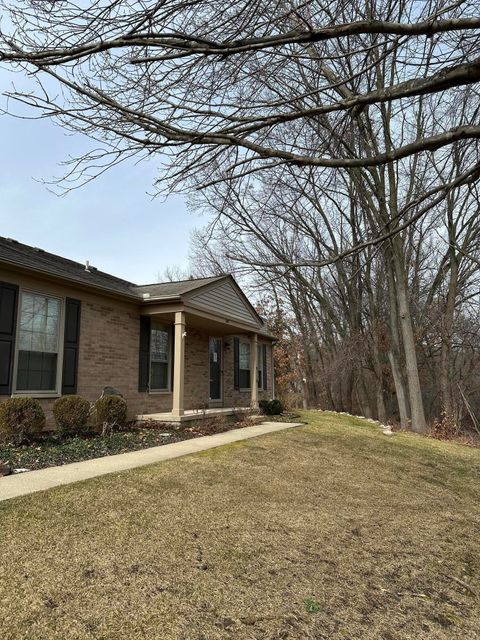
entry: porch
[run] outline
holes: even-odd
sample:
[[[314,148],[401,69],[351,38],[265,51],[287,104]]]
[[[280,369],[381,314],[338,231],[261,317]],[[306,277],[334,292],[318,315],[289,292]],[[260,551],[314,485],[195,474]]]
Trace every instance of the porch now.
[[[163,303],[157,299],[143,305],[142,312],[145,329],[143,354],[148,360],[143,362],[145,401],[138,409],[135,416],[138,421],[151,421],[180,423],[218,416],[258,410],[259,400],[273,395],[273,364],[271,348],[272,338],[253,314],[247,319],[236,317],[234,307],[231,315],[226,317],[195,305],[189,300]],[[153,367],[163,368],[164,388],[160,390],[150,383],[159,378],[153,375]],[[166,357],[167,329],[169,334],[168,361]],[[159,342],[157,335],[159,331],[163,334]],[[160,366],[155,361],[163,361]]]
[[[210,418],[218,416],[227,416],[242,413],[247,413],[251,411],[251,407],[241,407],[237,408],[210,408],[202,410],[198,409],[186,410],[180,415],[176,415],[172,412],[156,413],[137,415],[136,418],[137,421],[149,421],[171,423],[179,423]]]

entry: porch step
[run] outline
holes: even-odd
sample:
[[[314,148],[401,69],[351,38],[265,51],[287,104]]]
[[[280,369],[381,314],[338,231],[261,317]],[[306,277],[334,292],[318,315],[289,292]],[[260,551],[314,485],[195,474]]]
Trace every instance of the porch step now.
[[[149,421],[172,423],[179,423],[210,418],[219,415],[233,415],[237,413],[247,413],[253,410],[249,407],[242,407],[240,408],[211,408],[203,410],[186,410],[183,415],[180,416],[171,414],[171,412],[161,413],[141,414],[136,416],[136,420],[140,422]]]

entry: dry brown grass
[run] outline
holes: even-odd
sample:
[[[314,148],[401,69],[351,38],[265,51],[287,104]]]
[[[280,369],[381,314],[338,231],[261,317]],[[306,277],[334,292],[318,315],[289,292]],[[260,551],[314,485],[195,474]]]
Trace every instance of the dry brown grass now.
[[[230,638],[237,640],[324,639],[341,640],[480,639],[479,601],[480,587],[479,533],[480,529],[480,451],[406,434],[389,438],[360,420],[327,414],[310,413],[307,426],[158,465],[0,503],[0,636],[3,640],[112,639],[207,640]]]

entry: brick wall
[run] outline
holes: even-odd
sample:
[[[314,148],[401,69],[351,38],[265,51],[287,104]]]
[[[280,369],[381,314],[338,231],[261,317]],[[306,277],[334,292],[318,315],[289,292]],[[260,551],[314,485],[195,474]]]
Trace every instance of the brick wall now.
[[[80,346],[79,350],[78,381],[77,393],[92,402],[98,398],[104,386],[113,386],[121,392],[127,401],[130,418],[138,413],[170,411],[172,406],[172,393],[145,394],[138,391],[139,328],[140,306],[133,303],[125,302],[72,286],[64,286],[45,279],[25,275],[0,269],[0,280],[12,283],[35,292],[64,298],[69,297],[81,300]],[[51,409],[54,399],[39,399],[51,424]]]
[[[185,359],[185,384],[184,399],[185,409],[202,409],[208,407],[209,393],[209,337],[208,333],[189,327],[187,323],[186,328]]]
[[[82,300],[77,393],[92,402],[96,400],[105,386],[113,386],[121,392],[127,401],[130,417],[145,413],[169,412],[172,407],[172,396],[170,392],[143,393],[138,391],[139,325],[140,306],[91,292],[72,286],[64,286],[43,278],[24,275],[0,268],[0,281],[9,282],[39,293],[61,297],[70,297]],[[185,409],[197,409],[208,406],[209,392],[209,333],[187,326],[185,353],[186,364],[185,375]],[[233,382],[233,338],[229,336],[224,339],[223,361],[224,379],[223,390],[225,406],[250,406],[250,392],[235,392]],[[259,398],[270,397],[272,383],[270,349],[268,355],[268,392],[259,391]],[[54,399],[39,399],[48,417],[48,425],[52,425],[51,409]]]

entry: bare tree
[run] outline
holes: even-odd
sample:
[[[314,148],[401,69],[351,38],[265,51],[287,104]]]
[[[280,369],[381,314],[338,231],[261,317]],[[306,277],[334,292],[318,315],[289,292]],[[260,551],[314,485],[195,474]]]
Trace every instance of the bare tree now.
[[[87,179],[129,155],[171,154],[170,185],[191,176],[197,184],[201,168],[219,167],[230,179],[287,162],[296,166],[354,168],[379,167],[401,159],[444,149],[461,140],[476,140],[480,135],[480,127],[461,116],[446,130],[439,120],[430,132],[417,135],[413,127],[408,136],[395,140],[396,136],[367,149],[350,144],[331,145],[332,127],[341,132],[352,126],[361,134],[360,115],[396,110],[427,95],[449,95],[480,80],[478,49],[480,21],[473,0],[450,3],[443,0],[399,3],[388,0],[322,3],[285,0],[241,1],[225,10],[224,4],[213,0],[169,0],[148,2],[144,0],[99,0],[84,7],[68,0],[60,5],[29,0],[11,2],[2,0],[6,19],[0,37],[0,61],[25,69],[41,84],[36,92],[10,91],[9,97],[39,108],[43,113],[102,142],[103,146],[74,162],[68,179]],[[368,71],[377,64],[396,69],[380,86],[368,83]],[[298,69],[308,74],[321,68],[323,76],[307,93],[299,82]],[[479,175],[478,161],[473,162],[463,179]],[[287,127],[292,134],[286,144],[280,133]],[[319,140],[312,147],[311,136],[314,131]]]
[[[375,380],[377,414],[384,415],[385,370],[380,339],[388,325],[388,359],[401,421],[421,433],[426,427],[422,388],[417,301],[426,299],[410,288],[421,282],[415,259],[422,265],[426,256],[413,245],[425,242],[425,229],[434,229],[443,207],[452,201],[450,225],[456,256],[476,248],[476,227],[466,246],[456,203],[467,197],[480,176],[478,105],[480,19],[474,0],[403,0],[330,1],[243,0],[227,7],[217,0],[115,0],[98,0],[84,8],[69,0],[60,5],[29,0],[2,3],[7,19],[0,34],[0,61],[30,74],[37,86],[26,92],[13,88],[6,94],[10,102],[34,108],[72,130],[84,132],[99,144],[91,152],[71,161],[62,185],[68,189],[91,179],[127,157],[160,155],[166,161],[158,188],[200,190],[205,194],[203,204],[216,212],[218,228],[226,228],[228,243],[241,249],[225,252],[228,258],[267,280],[282,277],[303,340],[306,365],[313,371],[325,355],[313,340],[320,327],[328,332],[329,355],[349,360],[348,375],[342,380],[341,395],[372,413],[366,369]],[[452,300],[444,313],[443,338],[445,363],[452,334]],[[452,295],[456,299],[457,277],[449,266]],[[452,153],[462,157],[448,172]],[[365,339],[367,352],[351,346]],[[377,296],[379,285],[385,288],[385,298]]]

